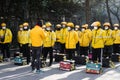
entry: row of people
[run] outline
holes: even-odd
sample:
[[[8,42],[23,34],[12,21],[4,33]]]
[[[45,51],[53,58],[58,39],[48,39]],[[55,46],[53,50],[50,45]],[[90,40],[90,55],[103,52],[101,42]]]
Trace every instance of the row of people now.
[[[53,61],[53,49],[56,44],[59,45],[57,49],[60,53],[64,53],[68,54],[68,59],[72,59],[73,55],[74,56],[75,49],[78,48],[77,50],[78,54],[85,55],[87,55],[89,47],[90,45],[92,48],[93,58],[92,60],[96,62],[99,57],[99,62],[100,60],[100,55],[103,48],[105,54],[110,57],[112,53],[112,50],[114,50],[114,53],[119,53],[120,37],[120,35],[119,24],[114,24],[114,30],[109,29],[111,28],[111,27],[110,23],[104,23],[104,29],[102,29],[102,26],[100,22],[98,21],[92,23],[93,28],[92,30],[88,29],[88,24],[86,24],[82,25],[81,29],[78,28],[80,28],[79,25],[76,25],[76,26],[71,22],[61,22],[61,24],[56,25],[56,28],[54,32],[52,29],[52,24],[49,22],[47,22],[43,27],[41,22],[38,22],[33,29],[30,30],[28,27],[30,25],[27,23],[26,22],[21,25],[20,26],[20,30],[19,30],[17,35],[17,39],[19,43],[20,51],[24,55],[22,56],[27,57],[27,62],[29,65],[30,59],[30,46],[32,46],[33,52],[33,53],[37,53],[36,52],[40,54],[40,52],[44,54],[42,55],[45,61],[49,52],[50,57],[50,61],[49,66],[51,66]],[[12,38],[12,31],[11,33],[10,29],[6,28],[6,24],[4,23],[1,24],[2,28],[1,30],[0,28],[0,40],[1,50],[3,54],[4,59],[5,57],[10,58],[9,47],[10,42],[11,44]],[[33,58],[33,62],[34,64],[35,56],[38,58],[39,58],[38,54],[32,56]],[[39,31],[39,27],[42,27],[42,31]],[[42,35],[38,37],[37,32],[37,30],[39,35],[42,34]],[[40,47],[42,48],[37,48],[36,50],[36,47]],[[31,35],[34,35],[32,38]],[[42,38],[42,39],[39,39],[39,37]],[[80,49],[79,51],[79,47],[80,45]],[[36,39],[37,37],[38,39],[38,40]],[[31,31],[34,30],[33,32]],[[35,27],[35,31],[34,29]],[[43,41],[41,40],[43,39]],[[35,48],[34,46],[35,44]],[[7,57],[6,55],[7,53]],[[38,62],[40,62],[39,60]],[[44,50],[41,50],[42,49]]]

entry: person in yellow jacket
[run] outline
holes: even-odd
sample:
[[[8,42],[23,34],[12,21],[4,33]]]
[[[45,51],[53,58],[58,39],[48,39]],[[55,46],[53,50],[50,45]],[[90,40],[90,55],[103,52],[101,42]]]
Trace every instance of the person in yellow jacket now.
[[[24,23],[23,24],[23,30],[21,34],[20,33],[19,37],[21,40],[20,45],[22,49],[23,57],[26,57],[27,59],[27,64],[31,63],[30,62],[30,46],[31,42],[30,39],[30,29],[27,27],[30,25],[26,22]]]
[[[88,56],[88,55],[89,46],[91,41],[91,37],[90,33],[91,35],[90,31],[87,31],[87,26],[83,25],[82,26],[80,35],[79,33],[79,38],[80,52],[81,57],[82,55],[87,56]]]
[[[114,27],[113,34],[113,52],[114,54],[119,53],[120,53],[120,35],[119,24],[114,24],[113,27]]]
[[[76,51],[78,56],[80,56],[80,51],[79,40],[76,45]],[[80,26],[79,25],[75,25],[75,30],[77,33],[79,37],[80,31]]]
[[[65,52],[65,41],[66,43],[65,39],[67,31],[67,22],[61,22],[62,27],[61,32],[61,38],[60,42],[61,44],[61,48],[60,53],[64,54]]]
[[[50,61],[48,66],[51,66],[53,61],[53,48],[56,40],[56,36],[54,30],[53,32],[51,26],[52,28],[52,24],[50,22],[46,22],[46,32],[45,30],[46,37],[43,43],[43,58],[46,62],[46,60],[48,53],[50,57]]]
[[[45,38],[45,33],[43,29],[42,28],[42,22],[40,21],[38,21],[36,25],[35,24],[34,28],[32,28],[30,32],[30,36],[32,47],[32,55],[31,53],[32,57],[32,66],[31,64],[32,68],[32,71],[35,72],[35,71],[38,72],[38,73],[42,71],[40,70],[41,62],[40,57],[42,53],[43,40],[44,42]],[[37,71],[36,70],[37,68]]]
[[[110,28],[111,26],[109,22],[106,22],[102,25],[104,26],[105,34],[105,40],[104,44],[105,44],[103,51],[103,57],[106,58],[111,58],[111,57],[113,50],[113,32]]]
[[[105,33],[103,29],[101,29],[101,23],[98,21],[94,21],[96,22],[93,22],[91,26],[95,27],[94,28],[92,31],[92,42],[91,47],[92,45],[92,51],[93,57],[92,58],[93,62],[95,62],[99,61],[100,63],[101,57],[101,53],[103,52],[104,44],[105,39],[104,41]]]
[[[61,39],[61,30],[60,32],[61,28],[61,24],[58,24],[57,23],[55,32],[56,36],[56,40],[54,48],[55,48],[57,54],[58,53],[59,53],[61,49],[60,41]]]
[[[1,52],[3,55],[3,60],[11,61],[10,60],[10,44],[12,41],[12,33],[10,29],[8,29],[6,23],[2,23],[1,25],[2,29],[0,31],[0,40]]]
[[[23,25],[21,25],[23,24],[19,25],[19,29],[17,33],[17,39],[20,50],[20,52],[21,54],[23,50],[21,45],[22,41],[22,37],[21,39],[22,35],[20,34],[23,34]]]
[[[76,44],[78,43],[78,35],[76,31],[74,31],[74,24],[72,22],[68,22],[67,25],[68,32],[66,34],[66,38],[65,39],[66,43],[65,41],[66,45],[65,43],[66,53],[68,56],[67,58],[70,60],[73,59],[73,58],[75,55]]]

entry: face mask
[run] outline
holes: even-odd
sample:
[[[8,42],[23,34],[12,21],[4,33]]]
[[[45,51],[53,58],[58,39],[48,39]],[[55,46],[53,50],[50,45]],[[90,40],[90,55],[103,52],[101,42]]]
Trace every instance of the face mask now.
[[[45,29],[49,31],[51,29],[49,27]]]
[[[86,29],[82,28],[81,31],[84,32],[85,30]]]
[[[24,29],[27,29],[29,27],[25,26]]]
[[[63,28],[65,28],[65,25],[62,25]]]
[[[95,26],[94,25],[94,29],[97,30],[99,28]]]
[[[78,29],[79,28],[75,28],[76,32]]]
[[[107,25],[105,28],[105,30],[108,30],[109,29]]]
[[[23,29],[24,28],[20,28],[21,32]]]
[[[119,27],[114,27],[114,30],[117,30],[118,28]]]
[[[69,32],[71,29],[70,27],[67,28]]]
[[[6,27],[2,27],[2,29],[6,29]]]

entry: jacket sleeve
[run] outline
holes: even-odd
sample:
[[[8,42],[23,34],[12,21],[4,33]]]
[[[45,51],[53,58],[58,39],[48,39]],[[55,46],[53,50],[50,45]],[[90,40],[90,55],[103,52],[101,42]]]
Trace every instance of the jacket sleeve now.
[[[55,32],[52,32],[52,46],[54,46],[56,39],[56,37]]]

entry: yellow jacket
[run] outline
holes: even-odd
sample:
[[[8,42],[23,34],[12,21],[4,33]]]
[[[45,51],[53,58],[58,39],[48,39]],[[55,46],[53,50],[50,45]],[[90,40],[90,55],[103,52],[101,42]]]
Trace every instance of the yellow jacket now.
[[[113,30],[113,41],[114,39],[113,43],[116,44],[120,44],[120,30]]]
[[[22,41],[23,31],[21,31],[19,30],[17,34],[17,39],[18,43],[20,43],[21,45]]]
[[[92,33],[92,47],[95,48],[104,48],[104,43],[105,39],[104,41],[105,34],[104,30],[100,29],[96,30],[93,30]]]
[[[113,33],[111,29],[107,30],[105,30],[105,45],[110,46],[108,45],[113,45]]]
[[[30,36],[30,30],[23,30],[21,34],[18,35],[18,36],[20,40],[21,44],[26,44],[31,43]]]
[[[2,28],[0,31],[0,37],[5,36],[4,42],[0,42],[1,43],[11,43],[12,41],[12,34],[11,30],[7,28],[8,29],[3,30]],[[6,31],[5,32],[5,30],[6,30]]]
[[[54,31],[45,31],[46,35],[46,37],[43,44],[43,47],[53,47],[55,43],[56,39],[56,36]]]
[[[55,32],[56,36],[56,42],[60,42],[61,38],[61,31],[59,30],[60,31],[56,30]]]
[[[45,33],[43,29],[39,26],[36,25],[30,32],[30,36],[31,42],[33,47],[39,47],[43,45],[43,41],[45,38]]]
[[[66,49],[75,49],[76,47],[76,45],[78,41],[78,35],[73,29],[72,31],[68,31],[66,35],[66,44],[65,45]]]
[[[61,38],[60,42],[63,44],[66,42],[65,39],[67,31],[68,32],[67,28],[62,28],[61,31]]]
[[[78,36],[78,40],[79,40],[79,34],[82,32],[78,30],[76,31],[74,32],[76,32]],[[78,41],[78,42],[79,42],[80,41]]]
[[[88,32],[86,29],[85,31],[80,33],[79,36],[79,42],[80,46],[84,47],[88,47],[91,41],[91,32]]]

